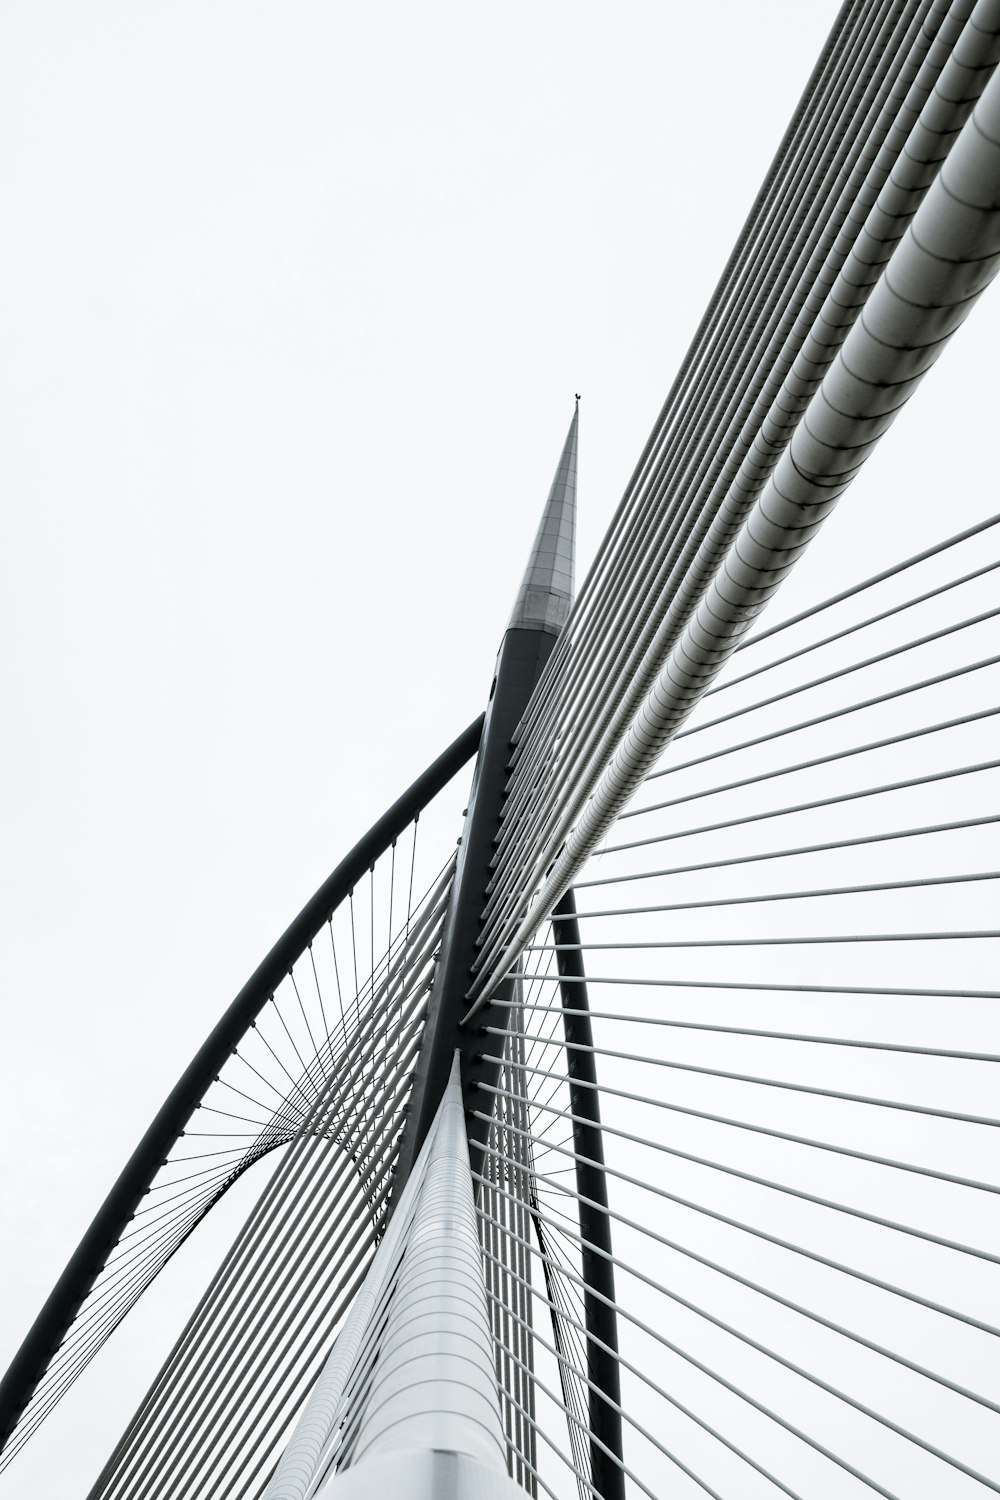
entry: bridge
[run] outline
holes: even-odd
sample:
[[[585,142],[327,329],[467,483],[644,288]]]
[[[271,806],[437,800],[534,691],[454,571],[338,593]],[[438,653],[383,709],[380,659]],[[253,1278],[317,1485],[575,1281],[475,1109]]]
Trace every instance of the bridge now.
[[[852,486],[871,457],[888,455],[911,396],[931,420],[936,364],[1000,266],[1000,2],[850,1],[841,10],[585,580],[574,578],[581,406],[552,445],[555,467],[481,708],[334,867],[227,1008],[157,1113],[36,1319],[1,1386],[4,1483],[75,1381],[100,1379],[100,1350],[211,1211],[258,1182],[246,1219],[89,1494],[97,1498],[380,1495],[533,1496],[981,1496],[1000,1491],[996,982],[997,576],[1000,514],[986,486],[972,521],[943,495],[935,541],[911,545],[905,495],[885,497],[897,555],[870,566],[871,516]]]

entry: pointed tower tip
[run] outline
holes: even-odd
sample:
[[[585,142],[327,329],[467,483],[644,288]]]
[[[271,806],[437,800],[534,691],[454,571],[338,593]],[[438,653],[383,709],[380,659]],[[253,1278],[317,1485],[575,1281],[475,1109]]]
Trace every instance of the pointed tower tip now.
[[[535,540],[507,628],[543,630],[553,634],[560,632],[568,616],[574,592],[577,457],[579,414],[579,398],[577,394],[573,416]]]

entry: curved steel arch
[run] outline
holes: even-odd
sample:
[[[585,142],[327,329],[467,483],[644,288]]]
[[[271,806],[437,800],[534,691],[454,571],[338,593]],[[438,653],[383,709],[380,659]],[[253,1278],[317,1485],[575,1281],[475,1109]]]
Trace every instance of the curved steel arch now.
[[[403,793],[342,860],[296,916],[231,1003],[164,1102],[94,1218],[42,1308],[0,1383],[0,1451],[6,1444],[68,1330],[160,1165],[179,1137],[205,1091],[277,987],[335,909],[374,862],[476,753],[485,716],[479,715]],[[219,1200],[220,1193],[206,1206],[205,1213]]]

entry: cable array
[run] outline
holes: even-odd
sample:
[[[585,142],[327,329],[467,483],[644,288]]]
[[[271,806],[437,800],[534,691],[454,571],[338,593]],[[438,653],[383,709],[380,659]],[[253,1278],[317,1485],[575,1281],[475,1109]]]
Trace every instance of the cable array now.
[[[868,388],[846,389],[877,348],[919,345],[932,312],[946,294],[919,260],[930,232],[956,196],[944,179],[960,176],[972,155],[988,179],[994,171],[989,123],[1000,106],[989,86],[1000,51],[1000,6],[958,4],[845,5],[629,487],[518,732],[506,807],[485,913],[475,999],[487,992],[599,843],[848,483],[916,381],[902,356]],[[937,329],[917,369],[925,370],[970,306],[971,281],[955,272],[955,316]],[[983,287],[996,270],[996,246],[970,238],[966,252],[949,244],[950,267],[967,252]],[[849,431],[828,415],[846,407],[861,414]],[[892,277],[907,280],[909,302],[896,297]],[[805,488],[785,517],[790,484]],[[887,413],[883,391],[903,389]],[[759,551],[764,536],[773,537],[773,556]]]
[[[559,1455],[539,1439],[548,1493],[588,1492],[589,1458],[571,1436],[592,1430],[585,1398],[594,1328],[583,1301],[596,1295],[582,1257],[600,1255],[613,1263],[623,1441],[619,1467],[635,1494],[977,1497],[999,1490],[1000,1247],[997,1236],[1000,1035],[990,977],[1000,956],[996,911],[1000,863],[1000,763],[990,753],[1000,692],[994,581],[1000,558],[1000,517],[994,516],[751,636],[586,866],[576,887],[578,938],[546,924],[514,972],[524,989],[505,1026],[484,1027],[483,1054],[504,1060],[503,1080],[481,1112],[526,1111],[529,1123],[490,1136],[491,1182],[513,1171],[512,1129],[531,1163],[531,1231],[522,1237],[539,1375],[564,1409],[536,1392],[539,1428],[571,1431]],[[581,1053],[590,1058],[600,1100],[607,1208],[580,1197],[580,1141]],[[608,1215],[609,1239],[581,1226],[587,1207]],[[589,1043],[566,1035],[566,1007],[592,1028]],[[540,1343],[545,1312],[560,1332]],[[499,1219],[483,1188],[483,1219]]]
[[[272,1465],[290,1421],[309,1388],[335,1331],[362,1281],[384,1223],[412,1062],[419,1041],[434,955],[438,945],[454,867],[453,857],[420,905],[411,910],[371,969],[372,923],[361,921],[361,892],[348,901],[346,928],[353,942],[343,1035],[327,1061],[315,1057],[294,1082],[302,1110],[282,1161],[91,1494],[121,1500],[148,1494],[155,1477],[157,1495],[239,1496],[258,1492]],[[302,992],[292,983],[294,1001]]]
[[[864,575],[853,548],[832,593],[765,625],[759,615],[1000,265],[1000,0],[846,0],[576,602],[509,745],[508,722],[490,709],[493,789],[508,774],[499,828],[494,803],[464,850],[417,879],[417,825],[409,816],[303,932],[185,1118],[90,1285],[6,1452],[7,1463],[183,1241],[231,1186],[267,1156],[271,1170],[246,1223],[92,1491],[92,1500],[239,1500],[317,1494],[398,1417],[379,1406],[406,1395],[399,1368],[427,1354],[424,1385],[474,1388],[491,1461],[533,1497],[974,1500],[1000,1491],[1000,513]],[[476,1378],[433,1375],[447,1348],[385,1355],[405,1296],[446,1301],[433,1257],[450,1266],[475,1316]],[[461,947],[448,921],[457,864],[483,920]],[[431,1097],[445,1039],[446,1101]],[[282,1445],[314,1383],[316,1390],[279,1463]],[[424,1247],[414,1226],[424,1212],[434,1233]],[[425,1410],[392,1410],[420,1431]]]
[[[532,1309],[527,1273],[527,1242],[534,1185],[533,1142],[529,1131],[523,1073],[515,1064],[524,1060],[519,1008],[512,1012],[516,1027],[511,1043],[515,1066],[503,1068],[504,1089],[491,1123],[489,1139],[489,1182],[481,1191],[479,1226],[493,1337],[497,1384],[500,1391],[510,1473],[533,1498],[538,1495],[537,1462],[538,1428],[535,1407],[534,1352]]]
[[[383,1216],[398,1122],[409,1088],[408,1070],[420,1040],[429,982],[454,874],[454,853],[435,870],[442,829],[453,823],[460,788],[440,795],[478,744],[479,720],[434,763],[336,869],[283,935],[216,1026],[153,1122],[42,1312],[3,1383],[2,1415],[12,1430],[0,1458],[0,1470],[11,1462],[173,1256],[236,1183],[252,1172],[265,1196],[288,1181],[289,1161],[318,1158],[339,1174],[336,1199],[346,1211],[345,1233],[357,1214],[370,1227],[356,1242],[367,1244]],[[174,1441],[194,1442],[182,1422]]]

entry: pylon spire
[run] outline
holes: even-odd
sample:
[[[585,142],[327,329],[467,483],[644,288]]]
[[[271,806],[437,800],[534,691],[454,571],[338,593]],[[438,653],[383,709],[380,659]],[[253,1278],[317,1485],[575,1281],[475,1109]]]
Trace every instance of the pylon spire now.
[[[573,593],[578,421],[578,400],[508,625],[500,644],[439,959],[433,981],[426,1024],[415,1066],[409,1113],[397,1169],[397,1185],[405,1182],[426,1136],[446,1085],[456,1047],[462,1055],[462,1083],[471,1107],[480,1083],[496,1085],[499,1069],[481,1058],[481,1038],[460,1026],[472,980],[482,916],[502,811],[513,736],[569,613]],[[470,1118],[469,1137],[473,1173],[482,1171],[488,1123]],[[500,1005],[481,1020],[507,1026],[507,1012]]]
[[[574,571],[579,400],[577,395],[575,409],[541,520],[507,628],[540,629],[558,636],[568,616],[574,593]]]

